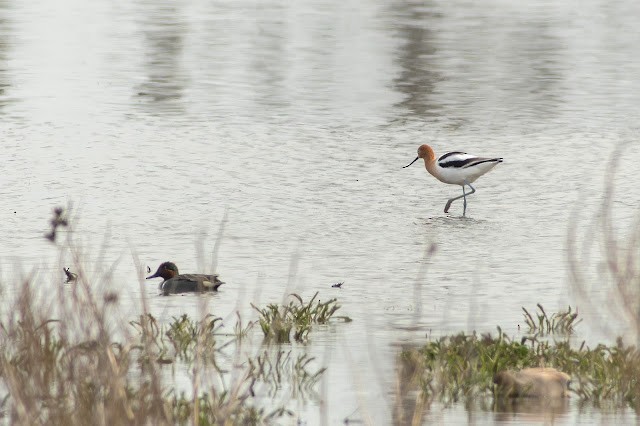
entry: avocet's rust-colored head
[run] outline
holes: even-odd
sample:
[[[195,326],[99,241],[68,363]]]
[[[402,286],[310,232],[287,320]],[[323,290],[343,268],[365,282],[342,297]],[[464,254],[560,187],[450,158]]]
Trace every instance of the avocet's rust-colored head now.
[[[179,274],[177,266],[171,262],[163,262],[158,268],[156,272],[152,275],[145,279],[157,278],[155,277],[161,277],[166,280],[170,279]]]
[[[426,162],[431,162],[435,160],[435,154],[433,150],[429,145],[425,144],[424,144],[419,147],[417,151],[418,155],[411,163],[406,166],[402,167],[404,168],[408,167],[414,163],[419,159],[421,158],[425,159]]]
[[[418,149],[418,158],[422,158],[431,161],[435,160],[435,154],[433,150],[429,145],[425,144],[422,144]]]

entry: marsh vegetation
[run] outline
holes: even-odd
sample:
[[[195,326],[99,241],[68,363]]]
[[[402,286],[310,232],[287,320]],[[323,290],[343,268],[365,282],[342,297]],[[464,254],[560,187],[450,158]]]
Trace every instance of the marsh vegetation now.
[[[261,403],[262,398],[287,397],[285,390],[289,390],[289,398],[305,398],[314,395],[316,385],[324,371],[310,355],[280,348],[267,348],[254,355],[244,356],[233,350],[241,344],[241,334],[221,332],[220,318],[208,314],[197,321],[184,315],[162,325],[151,313],[146,313],[120,328],[114,326],[116,299],[109,297],[98,299],[89,288],[62,307],[65,317],[51,317],[34,296],[31,281],[25,281],[15,309],[0,325],[0,374],[2,381],[2,415],[12,423],[29,424],[128,424],[132,423],[175,424],[261,424],[282,416],[292,415],[285,404]],[[190,386],[180,387],[175,380],[176,370],[190,378]]]
[[[292,347],[266,345],[254,352],[242,351],[243,342],[253,334],[255,322],[243,323],[238,315],[230,333],[223,325],[222,319],[203,308],[198,319],[183,315],[161,321],[150,312],[143,296],[138,318],[128,319],[120,314],[118,294],[95,285],[87,276],[78,247],[72,239],[71,222],[65,209],[55,208],[50,231],[45,237],[62,253],[71,254],[77,274],[75,280],[60,284],[55,295],[42,295],[36,286],[39,276],[35,272],[22,281],[10,311],[4,312],[0,321],[0,415],[11,424],[263,424],[294,414],[287,406],[288,400],[317,398],[316,386],[325,369],[309,354]],[[315,296],[307,303],[299,296],[294,296],[298,304],[271,308],[277,312],[297,312],[295,325],[298,335],[308,339],[314,324],[328,322],[338,308],[335,299],[321,304]],[[144,285],[141,266],[138,280]]]
[[[119,294],[97,287],[86,274],[80,251],[72,239],[72,220],[67,210],[56,207],[46,239],[73,259],[72,268],[60,268],[75,278],[59,286],[57,294],[39,298],[35,272],[23,278],[9,310],[0,317],[0,416],[10,423],[29,424],[267,424],[298,416],[287,401],[324,399],[317,389],[327,369],[307,351],[313,333],[321,333],[329,323],[349,323],[350,317],[336,315],[341,308],[337,297],[321,301],[318,291],[306,301],[299,293],[286,295],[281,304],[251,305],[258,318],[245,323],[238,313],[230,333],[220,317],[203,309],[196,319],[185,314],[161,321],[150,312],[143,296],[139,316],[124,319],[118,310]],[[512,410],[515,402],[496,393],[495,376],[501,372],[535,367],[554,368],[572,377],[569,392],[580,406],[631,408],[637,413],[640,409],[640,350],[619,338],[612,344],[589,344],[575,339],[576,329],[583,321],[573,308],[549,314],[540,303],[533,309],[522,307],[525,326],[519,338],[510,337],[498,326],[496,334],[461,333],[404,344],[396,357],[395,371],[381,372],[382,378],[393,382],[393,423],[419,425],[435,403],[447,407],[459,403],[494,411]],[[599,219],[607,257],[605,272],[614,283],[618,302],[636,331],[640,328],[638,318],[638,228],[626,239],[614,239],[609,193]],[[569,243],[573,283],[579,295],[588,300],[591,287],[577,265],[585,250],[579,252]],[[245,339],[261,338],[261,345],[251,353],[242,350]],[[533,410],[558,409],[563,403],[544,401]],[[139,267],[139,284],[144,286],[143,267]],[[101,282],[110,280],[106,273]]]

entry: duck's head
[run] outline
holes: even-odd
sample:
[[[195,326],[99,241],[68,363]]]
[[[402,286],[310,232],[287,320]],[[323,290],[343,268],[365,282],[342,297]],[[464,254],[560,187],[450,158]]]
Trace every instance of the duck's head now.
[[[156,278],[157,277],[161,277],[165,280],[170,279],[179,274],[177,266],[171,262],[163,262],[158,268],[156,272],[152,275],[147,277],[146,279]]]

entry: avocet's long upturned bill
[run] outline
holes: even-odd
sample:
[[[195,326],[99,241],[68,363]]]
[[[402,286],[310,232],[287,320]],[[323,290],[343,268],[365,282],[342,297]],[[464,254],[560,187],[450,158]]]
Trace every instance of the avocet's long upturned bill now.
[[[471,184],[481,176],[488,172],[504,159],[500,158],[486,158],[478,157],[462,152],[450,152],[443,155],[437,159],[433,150],[429,145],[423,144],[418,149],[418,155],[415,160],[403,168],[408,167],[414,163],[420,158],[424,159],[426,169],[429,173],[442,182],[449,184],[462,185],[463,195],[449,199],[443,211],[447,213],[453,201],[464,197],[463,217],[466,214],[466,207],[467,205],[466,196],[475,193],[475,189]],[[471,189],[471,192],[465,192],[465,184]]]

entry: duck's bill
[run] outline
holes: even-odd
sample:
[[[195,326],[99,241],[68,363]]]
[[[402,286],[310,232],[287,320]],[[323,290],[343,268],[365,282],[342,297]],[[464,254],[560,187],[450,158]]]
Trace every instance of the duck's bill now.
[[[414,163],[420,158],[418,157],[416,157],[411,163],[405,166],[402,167],[405,168],[406,168],[410,166]]]
[[[146,278],[146,279],[150,279],[155,278],[160,276],[159,273],[159,271],[155,271],[157,272],[152,275],[147,277]]]

